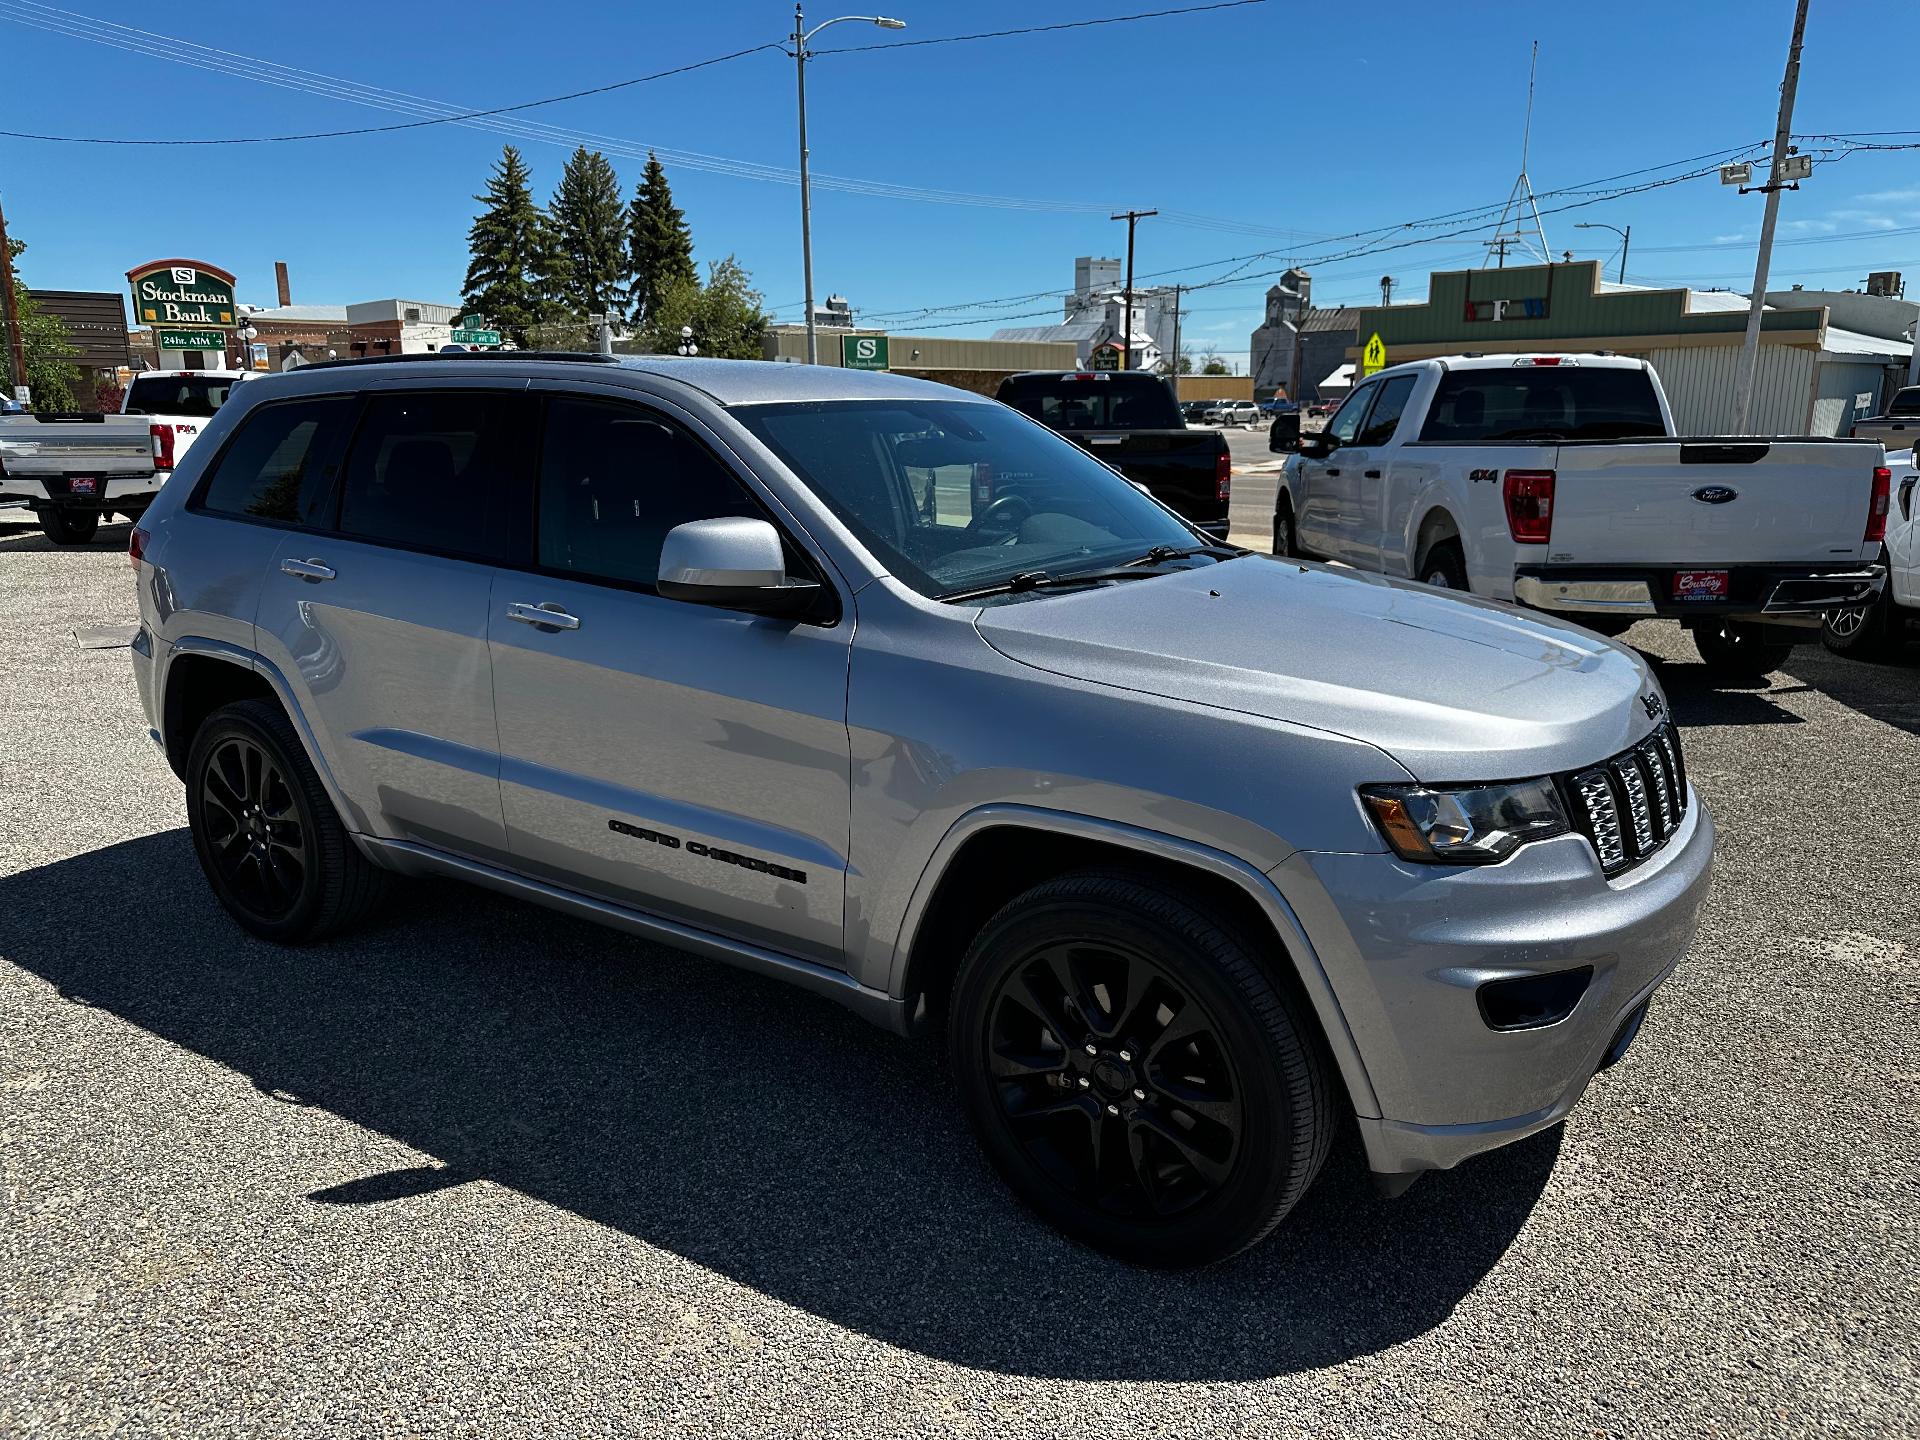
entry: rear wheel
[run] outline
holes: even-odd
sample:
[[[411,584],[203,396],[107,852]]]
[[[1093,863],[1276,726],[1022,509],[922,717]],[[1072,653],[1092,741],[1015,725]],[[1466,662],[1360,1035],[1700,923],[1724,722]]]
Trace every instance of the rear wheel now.
[[[1463,552],[1458,540],[1449,539],[1434,545],[1429,551],[1421,569],[1420,579],[1423,583],[1440,588],[1467,592],[1470,587],[1465,567]]]
[[[239,925],[264,938],[291,945],[315,940],[360,920],[385,892],[388,876],[368,862],[353,845],[282,709],[269,701],[248,700],[215,710],[194,737],[186,768],[188,818],[197,857],[218,900]]]
[[[1893,612],[1889,587],[1871,604],[1826,612],[1822,618],[1821,641],[1829,651],[1846,657],[1865,660],[1881,658],[1897,648],[1901,637]]]
[[[1786,662],[1794,648],[1792,642],[1777,640],[1763,628],[1745,622],[1726,621],[1715,624],[1703,624],[1693,630],[1693,639],[1701,658],[1712,672],[1731,679],[1762,680]]]
[[[1036,886],[1001,910],[976,937],[962,964],[950,1014],[952,1056],[964,1107],[989,1160],[1018,1196],[1050,1222],[1086,1243],[1139,1263],[1177,1267],[1220,1261],[1258,1242],[1288,1214],[1324,1163],[1335,1123],[1329,1078],[1311,1030],[1255,960],[1253,946],[1179,894],[1127,875],[1086,871]]]
[[[101,518],[97,511],[69,509],[49,506],[36,510],[36,516],[42,529],[51,542],[61,545],[81,545],[93,540]]]

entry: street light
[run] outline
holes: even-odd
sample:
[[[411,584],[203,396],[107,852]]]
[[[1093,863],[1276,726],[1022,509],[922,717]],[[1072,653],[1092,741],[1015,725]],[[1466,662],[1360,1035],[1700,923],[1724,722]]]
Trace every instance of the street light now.
[[[796,3],[792,53],[796,61],[798,110],[799,148],[807,357],[808,364],[817,363],[817,342],[815,322],[810,232],[810,199],[806,113],[805,64],[810,57],[809,42],[821,31],[830,26],[848,21],[858,21],[889,29],[905,29],[906,21],[884,16],[842,16],[823,22],[810,31],[804,28],[801,4]]]
[[[681,338],[676,353],[684,357],[691,357],[698,355],[698,348],[693,339],[693,331],[691,325],[682,325],[680,333]]]
[[[259,331],[249,322],[244,322],[235,332],[235,338],[239,346],[240,362],[237,368],[244,371],[251,368],[251,343],[256,337]]]
[[[1609,230],[1622,237],[1619,283],[1626,284],[1626,269],[1628,249],[1630,243],[1631,227],[1627,226],[1623,229],[1599,222],[1576,222],[1575,228],[1600,228]]]

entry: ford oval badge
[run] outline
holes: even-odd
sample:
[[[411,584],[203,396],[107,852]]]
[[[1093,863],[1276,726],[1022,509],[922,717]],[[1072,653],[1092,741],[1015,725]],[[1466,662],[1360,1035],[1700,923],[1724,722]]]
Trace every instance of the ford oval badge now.
[[[1738,491],[1726,486],[1713,485],[1700,488],[1692,492],[1692,498],[1704,504],[1717,505],[1729,502],[1737,498]]]

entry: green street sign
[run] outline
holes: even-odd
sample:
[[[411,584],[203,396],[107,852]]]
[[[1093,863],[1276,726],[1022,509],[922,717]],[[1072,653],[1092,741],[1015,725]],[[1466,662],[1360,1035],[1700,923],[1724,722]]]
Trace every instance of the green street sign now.
[[[842,361],[844,367],[865,370],[884,371],[889,369],[889,337],[882,335],[847,335],[841,337]]]
[[[451,332],[450,343],[479,346],[498,346],[501,342],[500,332],[496,330],[456,329]]]
[[[225,350],[225,334],[219,331],[163,330],[156,331],[156,347],[163,349],[190,350]]]

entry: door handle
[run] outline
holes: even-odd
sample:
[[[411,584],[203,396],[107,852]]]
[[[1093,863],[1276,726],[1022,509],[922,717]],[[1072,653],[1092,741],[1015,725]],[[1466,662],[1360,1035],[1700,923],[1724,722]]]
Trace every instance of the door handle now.
[[[545,602],[535,605],[514,602],[508,605],[506,613],[508,619],[547,629],[572,631],[580,629],[581,621],[553,602]]]
[[[317,559],[301,560],[289,558],[281,561],[280,568],[283,573],[313,582],[330,580],[336,578],[336,571]]]
[[[1374,469],[1370,469],[1363,472],[1363,477],[1370,479],[1380,479],[1382,474],[1380,470]]]
[[[1327,476],[1337,476],[1341,474],[1340,469],[1336,467],[1327,467],[1324,472]]]

